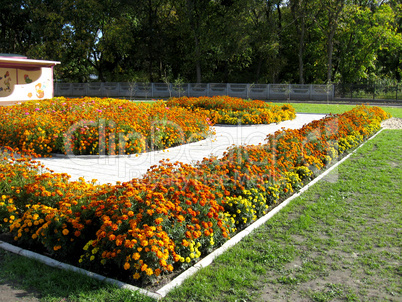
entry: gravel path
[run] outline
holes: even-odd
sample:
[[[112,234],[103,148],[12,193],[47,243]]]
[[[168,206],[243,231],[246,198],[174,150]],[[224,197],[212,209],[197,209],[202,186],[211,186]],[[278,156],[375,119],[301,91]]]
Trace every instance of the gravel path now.
[[[298,129],[314,120],[318,120],[326,116],[322,114],[298,114],[294,120],[285,121],[278,124],[258,125],[247,125],[243,126],[235,125],[214,125],[216,135],[201,141],[170,148],[162,151],[154,151],[133,155],[110,156],[104,155],[79,156],[69,155],[56,155],[50,158],[43,158],[39,160],[48,168],[58,173],[66,173],[71,176],[71,180],[76,180],[81,177],[88,181],[96,179],[97,183],[104,184],[109,183],[113,184],[117,181],[123,182],[128,181],[134,178],[141,178],[144,173],[153,165],[158,165],[160,161],[168,159],[172,162],[179,161],[188,164],[198,161],[213,154],[219,158],[231,145],[257,145],[264,142],[267,135],[281,129],[282,127],[290,129]]]
[[[381,123],[381,126],[385,129],[402,129],[402,118],[391,118],[387,120],[386,120]]]

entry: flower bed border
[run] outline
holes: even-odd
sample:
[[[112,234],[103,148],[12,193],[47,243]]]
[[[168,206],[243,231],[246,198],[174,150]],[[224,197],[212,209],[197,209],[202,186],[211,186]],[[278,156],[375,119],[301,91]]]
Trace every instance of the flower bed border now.
[[[254,230],[264,224],[294,199],[298,197],[312,186],[323,178],[345,161],[360,148],[383,131],[382,128],[374,134],[344,157],[328,168],[304,186],[298,192],[293,194],[266,214],[238,233],[232,238],[226,242],[221,246],[179,275],[170,282],[158,290],[153,292],[110,278],[67,264],[61,262],[46,256],[20,248],[0,240],[0,248],[13,253],[36,260],[52,267],[73,271],[101,281],[115,285],[120,288],[132,290],[158,300],[166,296],[171,290],[180,285],[188,278],[194,274],[199,270],[210,265],[214,259],[239,242]]]

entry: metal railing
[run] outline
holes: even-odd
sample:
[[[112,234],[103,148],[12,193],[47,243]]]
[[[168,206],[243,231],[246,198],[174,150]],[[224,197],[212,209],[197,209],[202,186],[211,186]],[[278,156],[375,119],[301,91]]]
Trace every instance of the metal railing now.
[[[119,82],[94,82],[92,83],[55,83],[54,92],[55,96],[76,97],[88,96],[105,97],[119,97],[131,99],[140,98],[164,98],[185,96],[192,97],[226,95],[234,97],[268,100],[311,100],[326,101],[334,99],[334,85],[321,85],[309,84],[305,85],[293,84],[252,84],[230,83],[185,83],[181,84],[165,83],[141,83]]]
[[[334,97],[341,99],[347,99],[360,100],[358,99],[367,100],[372,100],[391,101],[402,102],[402,85],[390,85],[368,84],[335,84],[334,87]]]

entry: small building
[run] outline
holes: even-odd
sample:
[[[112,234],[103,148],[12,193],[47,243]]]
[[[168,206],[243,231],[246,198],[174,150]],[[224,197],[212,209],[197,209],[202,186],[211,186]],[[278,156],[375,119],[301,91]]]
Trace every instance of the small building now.
[[[53,81],[53,67],[61,62],[56,61],[38,60],[28,59],[24,56],[9,54],[0,54],[0,105],[2,105],[31,100],[38,100],[52,98],[54,94]]]

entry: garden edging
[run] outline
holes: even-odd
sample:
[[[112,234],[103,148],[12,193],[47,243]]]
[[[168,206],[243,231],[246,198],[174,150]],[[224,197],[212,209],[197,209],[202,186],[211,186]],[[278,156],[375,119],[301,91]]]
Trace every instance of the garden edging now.
[[[132,290],[148,296],[158,300],[164,297],[174,288],[180,285],[185,280],[202,268],[206,267],[212,263],[214,259],[243,239],[247,235],[260,226],[265,223],[294,199],[306,191],[313,185],[323,178],[347,159],[370,140],[377,136],[383,130],[381,129],[346,156],[327,169],[322,173],[302,188],[277,206],[268,213],[240,232],[224,244],[178,276],[165,286],[155,292],[148,291],[120,281],[102,276],[74,266],[60,262],[49,257],[44,256],[37,253],[22,249],[0,240],[0,248],[13,253],[39,261],[49,266],[61,269],[73,271],[101,281],[116,285],[117,287]]]

